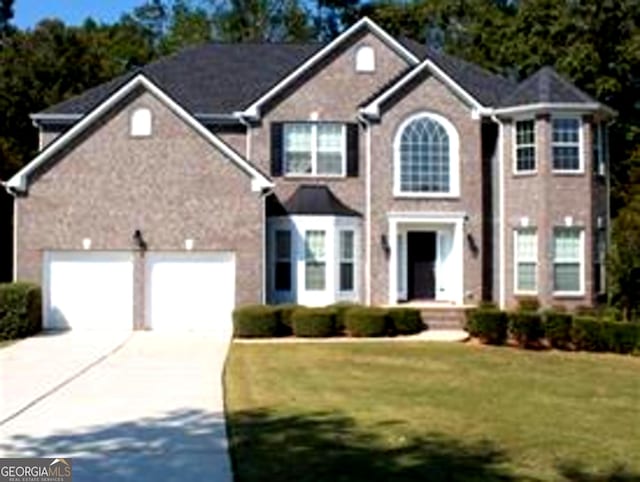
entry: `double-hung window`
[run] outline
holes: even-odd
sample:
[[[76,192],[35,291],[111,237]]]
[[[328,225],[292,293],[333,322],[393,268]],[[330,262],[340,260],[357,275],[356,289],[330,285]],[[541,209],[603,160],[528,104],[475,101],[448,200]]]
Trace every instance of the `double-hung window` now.
[[[344,176],[346,172],[346,125],[339,123],[286,123],[283,130],[284,140],[284,164],[285,174],[291,175]]]
[[[515,172],[520,173],[534,172],[536,170],[535,127],[535,122],[532,118],[528,120],[522,120],[515,123],[516,132],[515,141],[515,155],[516,159]]]
[[[558,227],[554,229],[553,240],[553,284],[554,292],[562,294],[581,294],[583,290],[583,230],[579,228],[569,227]]]
[[[520,228],[515,231],[515,289],[516,293],[535,293],[537,290],[537,270],[538,258],[537,233],[535,228]]]
[[[581,120],[576,117],[554,117],[552,120],[552,148],[553,170],[563,172],[578,172],[582,170],[582,166],[580,150],[581,126]]]
[[[339,235],[339,288],[341,292],[350,292],[354,290],[354,276],[355,272],[354,267],[354,262],[355,258],[354,251],[355,246],[354,231],[352,230],[340,230]]]
[[[325,231],[317,230],[309,230],[305,232],[305,289],[309,291],[320,291],[325,290],[326,284],[326,258]]]
[[[291,291],[292,278],[291,273],[291,231],[287,230],[277,230],[275,233],[275,278],[274,283],[276,291]]]

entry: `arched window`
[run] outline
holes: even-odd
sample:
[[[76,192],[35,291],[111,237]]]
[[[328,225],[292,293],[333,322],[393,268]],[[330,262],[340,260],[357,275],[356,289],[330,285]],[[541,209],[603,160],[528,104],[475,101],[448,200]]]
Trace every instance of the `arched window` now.
[[[134,137],[144,137],[152,135],[152,114],[150,110],[146,108],[139,108],[134,110],[130,118],[130,134]]]
[[[401,126],[396,137],[395,154],[395,183],[394,190],[397,195],[424,196],[457,196],[459,191],[458,182],[458,148],[459,144],[457,132],[454,127],[448,120],[441,116],[429,113],[422,113],[406,120]]]
[[[373,48],[369,46],[362,46],[357,50],[356,57],[356,72],[371,72],[375,71],[375,53]]]

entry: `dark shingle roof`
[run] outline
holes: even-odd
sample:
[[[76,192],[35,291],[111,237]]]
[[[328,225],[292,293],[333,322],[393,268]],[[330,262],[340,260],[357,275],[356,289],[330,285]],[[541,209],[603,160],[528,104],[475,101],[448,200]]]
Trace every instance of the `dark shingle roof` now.
[[[270,199],[267,205],[267,216],[302,215],[319,215],[342,216],[361,216],[360,213],[350,208],[337,198],[333,192],[326,186],[322,185],[301,185],[296,190],[292,196],[281,204],[274,196]]]
[[[45,113],[81,114],[89,111],[116,91],[137,73],[141,71],[193,114],[206,113],[230,113],[244,108],[293,70],[305,60],[321,48],[323,44],[297,44],[253,43],[231,44],[212,43],[189,48],[171,56],[164,58],[91,89],[80,95],[48,108]]]
[[[422,44],[403,36],[400,41],[404,46],[422,60],[429,59],[434,63],[463,88],[482,104],[486,106],[497,106],[502,96],[507,92],[511,92],[516,87],[516,83],[499,75],[490,72],[479,66]]]
[[[542,68],[519,84],[510,94],[503,97],[501,104],[503,106],[512,106],[541,103],[596,103],[594,99],[558,74],[553,68],[547,66]]]

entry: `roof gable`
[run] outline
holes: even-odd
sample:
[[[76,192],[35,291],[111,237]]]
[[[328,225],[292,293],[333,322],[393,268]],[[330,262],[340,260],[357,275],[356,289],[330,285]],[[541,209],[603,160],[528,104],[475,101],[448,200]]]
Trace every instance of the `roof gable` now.
[[[70,129],[51,143],[29,163],[4,184],[7,189],[22,192],[27,190],[29,176],[77,137],[105,115],[116,105],[135,89],[142,87],[151,93],[206,140],[252,178],[252,190],[259,190],[273,186],[269,179],[239,154],[199,122],[184,108],[164,92],[143,74],[137,74],[80,120]]]

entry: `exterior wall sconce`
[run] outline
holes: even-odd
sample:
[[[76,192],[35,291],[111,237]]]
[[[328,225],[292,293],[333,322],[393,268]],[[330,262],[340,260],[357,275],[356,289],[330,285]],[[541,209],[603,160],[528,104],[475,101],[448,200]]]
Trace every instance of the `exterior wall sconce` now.
[[[137,229],[136,229],[132,237],[135,244],[140,251],[144,253],[148,248],[147,242],[144,239],[141,230]]]
[[[194,240],[192,239],[186,239],[185,242],[185,248],[188,252],[189,251],[193,250],[194,244]]]
[[[91,249],[92,241],[90,238],[84,238],[82,241],[82,245],[84,250],[88,250]]]
[[[471,252],[475,259],[478,255],[480,250],[478,245],[474,237],[470,232],[466,236],[468,245]]]
[[[381,246],[384,252],[386,257],[389,257],[390,253],[390,247],[387,235],[383,234],[380,236]]]

